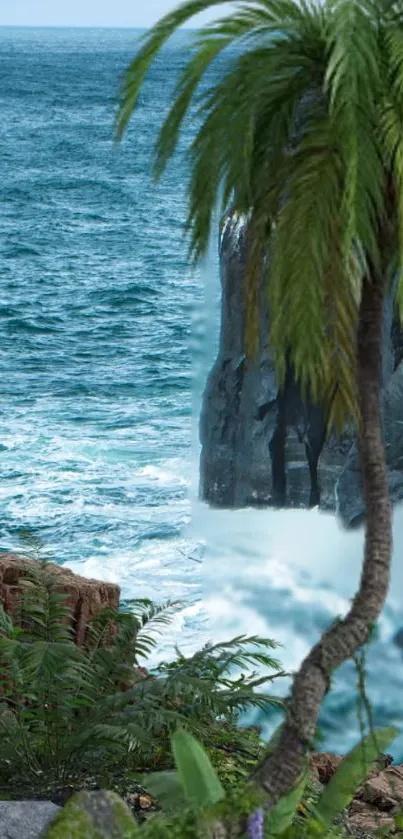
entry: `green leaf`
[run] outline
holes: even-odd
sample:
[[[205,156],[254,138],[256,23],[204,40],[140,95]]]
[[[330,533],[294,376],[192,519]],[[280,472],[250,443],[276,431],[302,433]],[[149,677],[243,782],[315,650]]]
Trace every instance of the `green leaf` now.
[[[156,798],[166,812],[181,810],[186,806],[187,802],[185,794],[177,772],[173,771],[163,771],[144,775],[140,779],[140,784]]]
[[[317,814],[327,826],[331,825],[335,817],[343,811],[350,803],[357,789],[367,776],[371,766],[378,756],[387,749],[400,733],[397,728],[390,726],[376,731],[376,745],[372,734],[367,736],[364,740],[359,743],[346,755],[323,792],[316,809]]]
[[[178,730],[172,737],[172,749],[179,778],[187,799],[194,805],[200,808],[213,805],[225,797],[225,791],[205,751],[199,742],[190,734],[183,730]]]
[[[269,811],[266,818],[267,830],[270,835],[277,836],[283,833],[292,823],[303,795],[308,778],[308,771],[305,770],[300,780],[292,790],[286,795],[282,797],[275,807]]]

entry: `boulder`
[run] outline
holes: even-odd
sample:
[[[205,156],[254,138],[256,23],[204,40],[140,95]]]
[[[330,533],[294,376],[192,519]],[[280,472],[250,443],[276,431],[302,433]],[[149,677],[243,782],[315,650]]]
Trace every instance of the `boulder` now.
[[[44,830],[59,811],[59,807],[48,801],[30,801],[0,801],[0,839],[39,839]]]
[[[67,595],[65,603],[72,611],[75,641],[77,645],[81,646],[85,644],[86,636],[86,628],[91,618],[99,614],[106,607],[119,608],[120,589],[117,585],[84,578],[74,573],[65,567],[54,564],[48,564],[47,569],[54,577],[57,591]],[[20,580],[28,576],[40,568],[39,561],[30,559],[16,555],[3,553],[0,557],[0,600],[3,604],[5,611],[12,616],[15,615],[21,595]]]
[[[200,421],[201,458],[200,463],[200,498],[213,506],[231,508],[252,506],[307,507],[319,506],[326,511],[338,511],[344,524],[351,527],[361,522],[364,512],[354,432],[348,428],[342,436],[326,441],[323,407],[303,401],[291,367],[287,369],[284,388],[280,391],[277,384],[273,361],[267,342],[270,318],[265,283],[261,284],[259,306],[260,357],[254,362],[245,358],[245,297],[244,288],[247,222],[229,215],[223,219],[220,240],[221,322],[218,354],[205,386]],[[392,294],[385,302],[383,333],[383,411],[391,493],[394,502],[403,498],[403,437],[399,431],[403,418],[403,332],[393,318]]]
[[[94,792],[80,792],[73,796],[41,835],[41,839],[72,839],[72,837],[82,837],[86,839],[135,839],[138,835],[139,829],[128,807],[116,793],[102,790]]]
[[[389,766],[380,773],[369,778],[358,792],[356,798],[370,803],[379,809],[385,812],[392,810],[398,807],[402,810],[403,804],[403,766]]]

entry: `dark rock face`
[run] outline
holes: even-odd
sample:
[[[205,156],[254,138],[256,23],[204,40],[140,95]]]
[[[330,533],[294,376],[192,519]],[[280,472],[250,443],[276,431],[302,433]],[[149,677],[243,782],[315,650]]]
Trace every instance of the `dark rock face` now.
[[[303,403],[290,366],[287,371],[285,386],[282,392],[278,390],[273,363],[268,350],[262,351],[258,362],[246,364],[244,349],[245,308],[244,287],[246,248],[246,223],[227,216],[223,224],[220,247],[220,262],[222,293],[221,328],[218,356],[206,383],[200,422],[200,436],[202,447],[200,470],[200,497],[213,506],[231,508],[251,506],[308,507],[318,506],[329,511],[338,511],[344,524],[351,527],[361,522],[364,513],[357,453],[353,434],[346,432],[341,438],[325,441],[324,413],[320,406]],[[392,299],[385,304],[383,362],[385,439],[393,502],[403,499],[403,368],[400,364],[403,357],[403,334],[393,317]],[[262,282],[260,302],[260,324],[261,346],[265,346],[269,325],[266,291]]]

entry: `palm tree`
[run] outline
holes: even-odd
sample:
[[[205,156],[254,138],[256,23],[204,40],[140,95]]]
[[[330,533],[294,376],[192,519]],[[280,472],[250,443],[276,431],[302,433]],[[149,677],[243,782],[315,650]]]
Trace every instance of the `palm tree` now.
[[[249,357],[257,350],[257,292],[262,270],[266,274],[271,316],[270,343],[280,383],[284,380],[286,358],[290,359],[304,393],[328,406],[328,430],[340,430],[353,419],[357,424],[366,512],[365,548],[360,585],[347,615],[326,631],[308,655],[295,676],[280,736],[256,774],[272,805],[298,781],[313,741],[320,705],[329,688],[331,674],[366,641],[381,612],[388,591],[392,545],[391,509],[381,427],[380,396],[381,372],[381,326],[384,297],[402,264],[403,242],[403,0],[252,0],[237,4],[232,14],[198,30],[172,105],[159,134],[155,152],[155,176],[161,176],[176,147],[184,117],[196,103],[199,128],[190,149],[191,170],[187,224],[191,258],[196,261],[206,252],[214,212],[228,209],[248,217],[247,311],[248,321],[246,338]],[[192,16],[215,5],[216,0],[190,0],[162,19],[143,37],[137,55],[127,72],[116,132],[121,137],[135,107],[148,67],[169,37]],[[219,80],[200,95],[198,86],[211,64],[224,51],[228,61]],[[403,282],[398,282],[397,302],[403,310]]]

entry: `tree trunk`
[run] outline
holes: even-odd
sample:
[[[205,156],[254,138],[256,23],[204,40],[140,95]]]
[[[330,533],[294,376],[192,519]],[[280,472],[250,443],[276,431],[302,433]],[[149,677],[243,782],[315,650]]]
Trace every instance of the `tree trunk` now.
[[[359,440],[364,498],[366,506],[366,522],[364,560],[359,588],[347,616],[327,630],[305,659],[294,679],[290,697],[287,702],[286,716],[278,741],[253,777],[267,793],[269,807],[273,805],[296,784],[304,767],[305,756],[312,747],[321,703],[329,688],[331,674],[345,661],[349,659],[368,639],[372,625],[378,620],[388,592],[392,549],[392,512],[389,498],[388,479],[382,436],[380,402],[381,372],[381,343],[384,282],[379,275],[368,277],[364,283],[359,315],[357,347],[357,382],[360,417]]]

